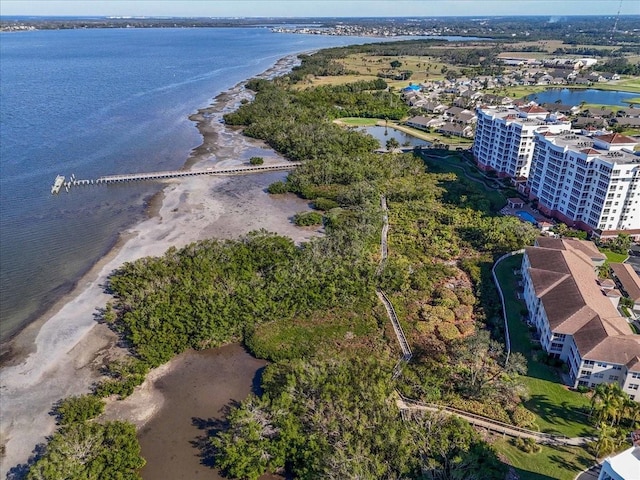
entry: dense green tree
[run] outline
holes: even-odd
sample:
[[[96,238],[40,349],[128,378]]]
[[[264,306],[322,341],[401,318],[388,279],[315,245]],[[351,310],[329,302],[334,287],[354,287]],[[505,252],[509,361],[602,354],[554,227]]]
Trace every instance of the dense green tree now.
[[[387,150],[394,150],[399,148],[400,146],[400,144],[396,138],[393,137],[386,141],[386,146]]]
[[[62,425],[66,425],[85,421],[96,417],[102,413],[105,405],[103,400],[93,395],[86,394],[86,395],[68,397],[60,401],[54,410],[58,419],[58,423]]]
[[[257,478],[260,474],[285,468],[297,478],[306,479],[324,478],[335,479],[422,478],[425,471],[433,478],[460,478],[492,479],[504,473],[505,467],[498,461],[494,451],[481,441],[469,424],[457,418],[417,413],[410,421],[403,421],[392,399],[393,386],[390,377],[390,365],[379,362],[373,358],[359,357],[346,362],[333,359],[288,362],[268,367],[263,378],[264,395],[260,398],[250,397],[229,415],[230,429],[213,437],[216,462],[230,475],[242,478]]]
[[[27,476],[27,480],[139,480],[138,470],[146,463],[140,455],[140,447],[136,438],[135,427],[131,424],[120,422],[107,422],[106,424],[92,423],[75,423],[65,427],[55,434],[47,445],[44,453],[31,467]]]

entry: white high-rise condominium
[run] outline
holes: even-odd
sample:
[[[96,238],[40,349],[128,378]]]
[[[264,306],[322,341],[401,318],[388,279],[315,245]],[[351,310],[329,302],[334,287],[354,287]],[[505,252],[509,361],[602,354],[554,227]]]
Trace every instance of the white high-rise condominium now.
[[[632,138],[615,133],[591,137],[586,135],[567,132],[559,134],[548,132],[537,132],[534,153],[528,183],[530,198],[538,200],[538,207],[541,212],[558,219],[567,224],[587,231],[603,238],[611,238],[622,232],[640,240],[640,156],[633,153],[637,142]]]
[[[479,168],[486,170],[495,170],[499,176],[521,179],[528,177],[533,153],[535,132],[550,132],[554,133],[570,130],[571,124],[562,117],[557,118],[541,107],[533,103],[526,106],[518,107],[484,107],[477,110],[477,124],[473,149],[474,156]]]

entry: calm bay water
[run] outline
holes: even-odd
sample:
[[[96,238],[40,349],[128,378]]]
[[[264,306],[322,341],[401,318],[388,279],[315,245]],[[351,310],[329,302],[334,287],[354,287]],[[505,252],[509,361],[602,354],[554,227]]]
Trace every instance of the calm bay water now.
[[[553,103],[559,100],[561,104],[570,105],[579,105],[583,101],[588,104],[617,105],[628,107],[631,99],[640,96],[636,93],[620,91],[612,91],[593,89],[577,89],[556,88],[537,93],[528,96],[527,99],[536,101],[538,103]]]
[[[117,187],[75,188],[70,194],[50,195],[50,187],[57,174],[95,179],[99,175],[181,168],[191,149],[202,141],[194,125],[187,117],[199,108],[207,106],[216,95],[243,80],[266,70],[279,58],[295,52],[365,41],[359,38],[275,34],[264,28],[224,29],[105,29],[46,31],[1,34],[0,53],[0,339],[4,341],[72,288],[77,279],[113,246],[120,232],[143,218],[146,199],[161,188],[157,185],[140,183]]]

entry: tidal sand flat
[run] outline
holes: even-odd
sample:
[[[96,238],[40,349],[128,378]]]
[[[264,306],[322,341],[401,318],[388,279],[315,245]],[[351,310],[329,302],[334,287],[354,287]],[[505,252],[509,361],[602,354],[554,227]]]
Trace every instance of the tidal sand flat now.
[[[148,391],[142,390],[140,394],[136,392],[128,403],[135,405],[150,398],[161,405],[151,420],[145,423],[138,433],[143,456],[148,462],[141,472],[145,480],[185,479],[201,478],[224,479],[206,463],[207,459],[201,457],[202,447],[208,443],[208,434],[223,425],[226,410],[228,406],[245,398],[257,383],[260,372],[267,362],[251,357],[240,345],[234,344],[200,352],[188,351],[173,359],[170,366],[159,378],[152,381]],[[111,405],[117,410],[117,418],[128,418],[128,412],[117,404]],[[135,411],[130,419],[135,421]]]
[[[98,378],[101,365],[114,355],[120,355],[113,334],[105,327],[96,323],[94,313],[110,299],[103,287],[109,274],[125,262],[151,255],[162,255],[170,246],[180,247],[197,240],[207,238],[236,238],[253,230],[262,228],[291,237],[296,242],[305,241],[320,232],[299,229],[290,222],[295,213],[308,208],[307,202],[290,195],[273,197],[264,190],[271,183],[286,177],[284,171],[234,177],[188,177],[168,182],[158,203],[152,210],[153,216],[123,233],[117,250],[113,251],[78,282],[75,290],[37,323],[14,340],[14,345],[26,349],[0,372],[2,411],[0,431],[6,454],[0,467],[0,475],[4,476],[12,468],[27,461],[34,447],[54,431],[55,423],[49,413],[53,404],[61,398],[88,392],[92,383]],[[240,131],[227,129],[220,121],[221,113],[234,107],[246,93],[240,85],[216,100],[201,122],[217,136],[218,142],[202,141],[210,146],[187,161],[196,168],[228,164],[244,164],[249,157],[262,152],[266,161],[283,161],[261,142],[245,138]],[[291,62],[282,62],[278,68],[289,68]],[[202,387],[210,388],[203,378]],[[272,69],[266,75],[275,74]]]

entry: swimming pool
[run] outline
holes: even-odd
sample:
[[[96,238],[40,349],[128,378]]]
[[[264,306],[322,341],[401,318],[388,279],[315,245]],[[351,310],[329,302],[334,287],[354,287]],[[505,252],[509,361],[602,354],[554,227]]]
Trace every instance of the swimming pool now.
[[[515,212],[518,217],[522,220],[526,221],[535,225],[537,224],[537,221],[529,212],[520,210]]]

